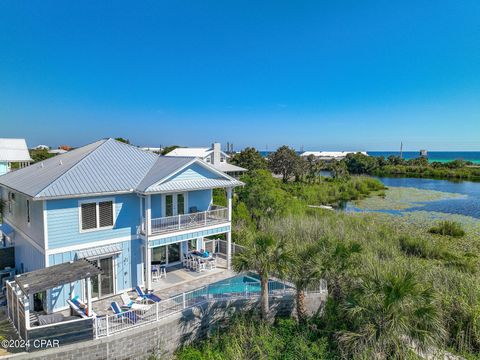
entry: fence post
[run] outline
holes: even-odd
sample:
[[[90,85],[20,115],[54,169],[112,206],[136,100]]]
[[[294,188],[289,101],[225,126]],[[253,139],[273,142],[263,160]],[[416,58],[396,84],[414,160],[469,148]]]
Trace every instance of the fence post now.
[[[156,319],[158,322],[159,318],[159,302],[154,303],[156,304]]]
[[[183,303],[183,309],[187,308],[186,307],[186,296],[185,292],[182,293]]]
[[[109,316],[107,314],[105,318],[106,324],[106,336],[109,336],[109,319],[108,321]]]
[[[181,216],[179,213],[178,218],[178,229],[182,228],[181,227]]]

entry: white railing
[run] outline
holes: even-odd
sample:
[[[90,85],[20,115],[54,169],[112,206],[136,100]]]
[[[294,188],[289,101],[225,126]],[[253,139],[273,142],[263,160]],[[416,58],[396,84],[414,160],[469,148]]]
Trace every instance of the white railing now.
[[[215,208],[211,210],[187,214],[151,219],[151,232],[154,234],[183,230],[222,223],[228,221],[228,208],[215,206]]]
[[[183,293],[150,305],[150,308],[130,310],[116,315],[108,315],[104,317],[96,317],[94,325],[96,338],[108,336],[139,326],[159,320],[182,311],[207,302],[258,298],[261,294],[261,289],[259,281],[240,284],[213,284],[204,286],[188,292]],[[270,297],[279,297],[295,293],[295,289],[291,286],[279,281],[269,281],[268,292]],[[323,279],[318,287],[313,287],[306,292],[308,293],[327,293],[326,283]]]

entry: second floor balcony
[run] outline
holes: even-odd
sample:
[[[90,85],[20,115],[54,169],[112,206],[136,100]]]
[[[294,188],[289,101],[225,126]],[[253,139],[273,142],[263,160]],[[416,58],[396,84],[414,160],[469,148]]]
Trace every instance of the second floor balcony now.
[[[204,227],[229,222],[228,208],[214,205],[212,205],[208,211],[192,212],[187,214],[183,214],[165,217],[155,218],[151,218],[151,234],[155,235]]]

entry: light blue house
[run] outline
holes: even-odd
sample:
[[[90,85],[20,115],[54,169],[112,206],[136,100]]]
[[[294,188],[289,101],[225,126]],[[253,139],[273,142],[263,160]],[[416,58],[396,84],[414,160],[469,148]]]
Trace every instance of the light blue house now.
[[[151,261],[168,266],[179,263],[183,254],[193,248],[197,249],[204,248],[204,237],[226,233],[227,243],[227,266],[230,267],[232,189],[243,184],[199,159],[161,156],[107,138],[28,167],[0,176],[1,195],[6,204],[4,212],[4,222],[12,229],[15,248],[15,266],[19,273],[26,272],[82,258],[86,258],[97,263],[104,273],[92,279],[93,297],[100,298],[128,290],[138,285],[151,289]],[[66,301],[72,293],[85,295],[86,287],[82,281],[68,286],[64,286],[37,295],[48,313],[67,308]],[[217,207],[212,202],[212,192],[214,188],[226,188],[228,207]]]

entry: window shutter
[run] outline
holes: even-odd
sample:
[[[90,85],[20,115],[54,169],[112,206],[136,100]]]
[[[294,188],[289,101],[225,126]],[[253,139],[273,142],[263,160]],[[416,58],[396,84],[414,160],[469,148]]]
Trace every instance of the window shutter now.
[[[81,205],[82,230],[95,229],[97,226],[96,203],[86,203]]]
[[[107,201],[103,202],[99,202],[99,213],[100,227],[114,226],[113,225],[113,202],[111,201]]]

